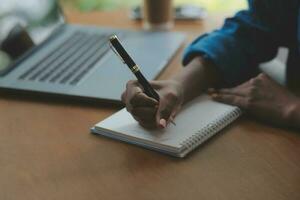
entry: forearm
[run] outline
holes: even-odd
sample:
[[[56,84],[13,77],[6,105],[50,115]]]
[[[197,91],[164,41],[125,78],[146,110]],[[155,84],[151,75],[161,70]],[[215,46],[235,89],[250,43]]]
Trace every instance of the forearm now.
[[[177,81],[182,86],[184,98],[184,102],[186,102],[203,93],[207,88],[212,87],[220,83],[220,78],[219,74],[218,74],[215,66],[210,62],[205,60],[200,57],[195,57],[192,61],[177,74],[172,79]]]

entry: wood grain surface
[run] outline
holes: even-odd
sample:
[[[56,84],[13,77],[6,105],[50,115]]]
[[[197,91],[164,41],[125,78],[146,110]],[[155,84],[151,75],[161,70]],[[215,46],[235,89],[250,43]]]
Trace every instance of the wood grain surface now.
[[[115,199],[130,200],[135,199],[142,200],[165,199],[180,200],[185,199],[222,200],[300,200],[300,138],[298,133],[292,131],[269,127],[247,118],[241,118],[204,145],[197,149],[185,159],[178,159],[102,137],[89,134],[89,128],[97,122],[109,116],[121,107],[62,101],[45,98],[35,98],[22,94],[8,95],[0,92],[0,200],[84,200]],[[140,29],[142,24],[128,20],[128,13],[123,11],[82,13],[70,10],[65,13],[71,23],[78,23],[136,29]],[[187,44],[195,37],[204,32],[213,30],[223,22],[224,15],[211,16],[204,22],[177,22],[175,30],[184,31],[188,34]],[[167,78],[181,67],[182,48],[159,79]]]

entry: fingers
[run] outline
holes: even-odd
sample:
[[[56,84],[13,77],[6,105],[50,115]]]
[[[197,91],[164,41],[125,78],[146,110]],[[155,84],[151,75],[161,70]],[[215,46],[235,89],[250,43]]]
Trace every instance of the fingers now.
[[[126,86],[126,91],[122,94],[121,98],[123,103],[125,104],[128,111],[131,112],[131,111],[134,107],[145,106],[154,106],[158,104],[158,102],[154,99],[149,97],[145,94],[143,92],[142,88],[138,82],[136,81],[129,81]]]
[[[170,120],[174,120],[174,119],[179,111],[180,111],[181,107],[181,105],[177,105],[173,110],[170,117]]]
[[[162,81],[149,81],[149,82],[154,89],[158,90],[162,88],[164,86],[164,82]]]
[[[268,76],[262,73],[255,77],[244,83],[238,86],[233,88],[213,89],[209,89],[208,92],[209,94],[214,96],[219,95],[229,95],[245,97],[247,100],[247,98],[256,99],[259,95],[261,88],[267,83],[263,83],[269,80]]]
[[[139,122],[140,125],[146,128],[157,128],[156,119],[157,107],[159,106],[156,106],[152,107],[136,107],[132,108],[131,113],[134,119]]]
[[[219,94],[225,94],[232,95],[241,96],[243,97],[247,95],[247,90],[242,88],[236,87],[234,88],[229,88],[221,89],[216,92]]]
[[[133,107],[146,106],[154,106],[158,104],[157,100],[156,100],[153,98],[149,97],[144,93],[139,92],[139,93],[134,94],[132,97],[128,97],[132,99],[129,100],[129,102]]]
[[[208,92],[212,97],[214,100],[233,105],[240,107],[244,109],[248,109],[252,108],[256,106],[256,101],[261,98],[259,97],[262,95],[266,95],[264,94],[260,94],[263,89],[264,85],[266,85],[266,80],[269,80],[268,76],[262,73],[261,74],[238,86],[233,88],[227,88],[218,90],[214,89],[209,89]]]
[[[215,89],[213,88],[208,89],[208,93],[212,95],[213,94],[219,93],[224,94],[229,94],[241,96],[247,96],[248,89],[252,86],[251,85],[249,82],[246,82],[236,87],[232,88]]]
[[[232,105],[237,106],[243,109],[247,109],[248,107],[249,102],[247,97],[244,97],[236,95],[228,94],[223,94],[220,93],[212,95],[212,98],[215,100],[223,103]]]
[[[126,108],[133,116],[143,127],[150,128],[165,128],[170,121],[174,118],[178,111],[183,100],[179,86],[174,83],[176,82],[166,81],[152,81],[151,84],[153,88],[159,91],[160,95],[160,100],[159,102],[153,98],[148,97],[143,91],[141,85],[136,81],[129,81],[126,86],[126,91],[121,95],[122,101],[126,104]]]
[[[157,107],[136,107],[138,108],[134,108],[131,113],[135,120],[138,121],[140,125],[148,129],[152,129],[157,128],[157,126],[155,118],[157,111]]]
[[[172,106],[167,104],[168,105],[164,105],[160,104],[157,114],[156,119],[157,125],[161,128],[165,128],[167,127],[167,123],[171,120],[171,114],[173,113]]]
[[[141,122],[139,120],[139,124],[145,128],[148,129],[156,129],[157,127],[157,125],[155,121],[149,123]]]
[[[157,108],[153,107],[136,107],[132,109],[131,113],[139,119],[138,121],[141,121],[139,120],[146,122],[154,121],[157,110]]]
[[[126,89],[121,96],[122,101],[126,106],[127,111],[131,113],[135,120],[136,120],[143,126],[147,128],[155,127],[156,125],[155,117],[158,107],[158,102],[154,99],[149,97],[144,93],[143,92],[142,88],[138,82],[136,81],[129,81],[126,86]]]
[[[174,94],[170,93],[168,93],[165,98],[161,99],[156,116],[156,122],[158,126],[158,127],[162,128],[166,128],[166,127],[171,120],[174,119],[174,118],[177,113],[179,109],[178,97]]]

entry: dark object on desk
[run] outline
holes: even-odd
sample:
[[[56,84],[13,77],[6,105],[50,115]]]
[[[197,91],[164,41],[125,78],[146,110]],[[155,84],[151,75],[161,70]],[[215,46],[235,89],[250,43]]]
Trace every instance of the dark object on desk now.
[[[206,18],[207,16],[207,12],[205,8],[191,5],[181,5],[183,6],[178,6],[174,8],[174,9],[175,20],[202,20]],[[134,20],[140,20],[143,18],[142,15],[141,7],[139,6],[137,6],[132,9],[130,14],[130,18]]]
[[[12,59],[16,59],[26,52],[27,50],[31,49],[34,45],[34,44],[28,33],[26,31],[21,25],[17,24],[17,25],[13,27],[13,28],[9,33],[7,37],[5,38],[0,47],[1,47],[1,50],[5,51]]]
[[[145,66],[144,75],[150,80],[156,78],[159,74],[166,66],[181,45],[184,39],[184,35],[180,33],[170,32],[142,32],[109,28],[66,24],[65,18],[59,5],[55,0],[44,1],[32,0],[20,12],[20,7],[14,8],[12,4],[10,12],[3,10],[0,6],[0,45],[4,41],[5,49],[11,52],[20,38],[25,38],[26,44],[30,44],[29,37],[35,45],[27,49],[22,49],[12,56],[14,58],[5,69],[0,72],[0,89],[4,91],[21,91],[60,96],[72,97],[77,99],[105,101],[111,103],[121,103],[120,97],[128,80],[132,78],[132,74],[127,71],[117,59],[110,59],[113,53],[109,52],[108,40],[109,36],[116,33],[121,37],[124,42],[130,46],[129,51],[132,51],[137,57],[137,61]],[[48,7],[39,19],[32,22],[30,17],[26,18],[27,15],[35,11],[32,7],[38,8],[43,6]],[[21,35],[28,34],[28,37],[13,37],[9,39],[9,43],[6,43],[2,36],[12,31],[14,35]],[[11,29],[20,22],[25,30],[17,30]],[[10,0],[4,0],[9,4]],[[24,14],[20,18],[20,13]]]
[[[146,95],[155,99],[158,101],[159,101],[159,96],[156,91],[155,91],[147,80],[141,72],[139,67],[133,60],[121,44],[116,35],[114,35],[110,37],[110,44],[112,45],[112,49],[121,59],[129,68],[131,70],[138,80],[138,81],[142,86]]]

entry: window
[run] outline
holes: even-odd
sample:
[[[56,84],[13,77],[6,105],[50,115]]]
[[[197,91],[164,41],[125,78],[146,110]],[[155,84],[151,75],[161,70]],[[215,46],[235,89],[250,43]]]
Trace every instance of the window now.
[[[105,10],[121,8],[127,8],[139,4],[143,1],[141,0],[90,0],[59,0],[61,1],[63,5],[81,10],[81,11],[100,10]],[[231,11],[236,11],[247,7],[247,3],[246,0],[174,0],[175,4],[177,5],[186,4],[190,4],[197,5],[205,7],[208,11],[214,12]]]

